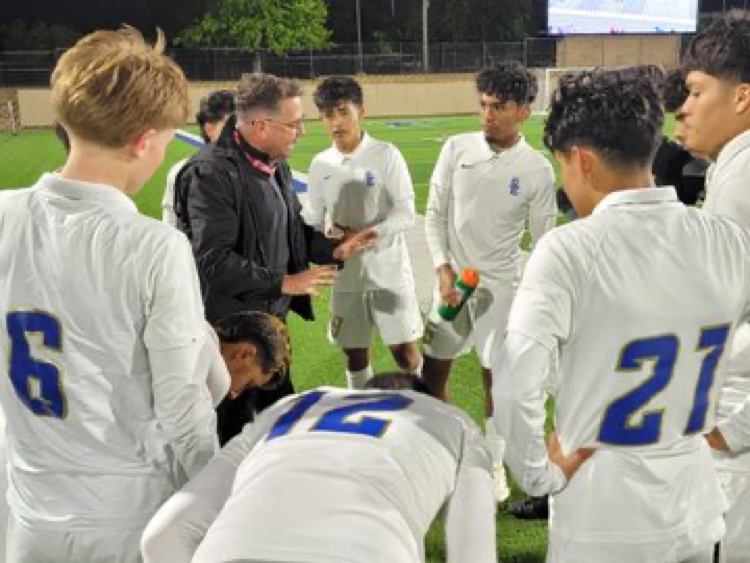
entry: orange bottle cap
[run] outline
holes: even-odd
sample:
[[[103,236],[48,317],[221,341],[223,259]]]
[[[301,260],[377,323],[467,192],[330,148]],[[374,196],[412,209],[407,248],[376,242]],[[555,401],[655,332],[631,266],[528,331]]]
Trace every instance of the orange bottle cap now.
[[[478,286],[480,278],[478,271],[472,268],[464,268],[461,273],[461,279],[462,283],[468,287],[472,287],[474,288]]]

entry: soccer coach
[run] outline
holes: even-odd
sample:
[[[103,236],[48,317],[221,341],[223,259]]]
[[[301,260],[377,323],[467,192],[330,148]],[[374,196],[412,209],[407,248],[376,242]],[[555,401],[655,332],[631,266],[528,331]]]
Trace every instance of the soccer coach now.
[[[346,259],[367,247],[375,237],[374,231],[364,231],[337,244],[306,225],[301,218],[301,205],[291,186],[292,174],[286,160],[304,131],[300,85],[296,81],[260,73],[243,76],[238,85],[236,96],[236,115],[226,123],[218,140],[205,146],[186,165],[176,180],[175,211],[178,217],[177,225],[190,239],[200,277],[207,319],[212,323],[237,312],[255,310],[266,312],[285,320],[290,308],[306,320],[313,320],[311,297],[322,287],[331,286],[336,276],[335,263]],[[289,378],[287,383],[275,391],[251,391],[241,398],[219,407],[220,427],[233,429],[220,438],[224,442],[240,431],[253,414],[294,391]],[[309,268],[309,262],[326,265]]]

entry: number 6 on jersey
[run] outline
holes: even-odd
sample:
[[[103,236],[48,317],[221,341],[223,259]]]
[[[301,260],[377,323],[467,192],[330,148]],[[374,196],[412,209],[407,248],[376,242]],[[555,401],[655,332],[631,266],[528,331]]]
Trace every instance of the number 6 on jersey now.
[[[61,379],[61,369],[53,364],[32,358],[28,335],[36,333],[41,334],[43,347],[57,351],[62,351],[62,327],[55,317],[47,313],[39,311],[22,311],[9,313],[6,318],[6,325],[11,340],[10,365],[10,378],[17,395],[27,408],[37,415],[59,418],[65,418],[67,409]]]

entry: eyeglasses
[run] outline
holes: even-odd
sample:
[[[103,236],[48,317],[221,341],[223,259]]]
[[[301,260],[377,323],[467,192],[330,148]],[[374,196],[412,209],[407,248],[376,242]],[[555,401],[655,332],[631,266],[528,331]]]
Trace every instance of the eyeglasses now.
[[[305,127],[302,119],[297,120],[289,122],[284,122],[269,118],[263,118],[262,121],[270,122],[281,126],[287,129],[302,133]]]

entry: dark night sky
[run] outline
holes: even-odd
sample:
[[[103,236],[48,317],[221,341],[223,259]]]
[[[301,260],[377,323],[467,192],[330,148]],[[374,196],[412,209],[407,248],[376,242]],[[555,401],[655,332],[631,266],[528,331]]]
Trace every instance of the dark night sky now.
[[[14,19],[19,19],[30,22],[40,20],[49,23],[60,23],[83,32],[102,27],[115,27],[122,23],[129,23],[145,31],[160,26],[168,33],[179,30],[201,13],[202,6],[210,0],[0,0],[0,22],[7,22]],[[701,12],[719,11],[726,7],[750,5],[750,0],[700,0]],[[396,0],[397,5],[407,2],[415,2],[419,0]]]
[[[43,21],[49,23],[59,23],[83,32],[102,27],[115,27],[122,23],[128,23],[145,31],[150,28],[161,27],[167,31],[180,28],[200,14],[204,0],[0,0],[0,22],[6,22],[16,19],[27,21]]]

